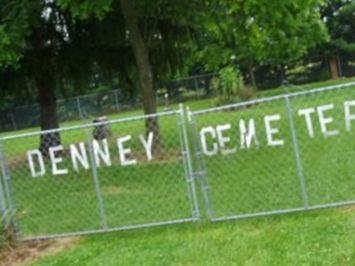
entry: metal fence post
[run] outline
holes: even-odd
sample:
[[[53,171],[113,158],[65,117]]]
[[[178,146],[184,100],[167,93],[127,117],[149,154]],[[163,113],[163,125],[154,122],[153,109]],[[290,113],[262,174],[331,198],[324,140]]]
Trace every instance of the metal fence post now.
[[[192,78],[194,79],[194,83],[195,91],[197,99],[199,98],[199,89],[197,77]]]
[[[18,129],[17,126],[15,116],[12,110],[10,114],[12,126],[15,131]]]
[[[4,145],[2,140],[0,140],[0,169],[1,167],[0,183],[3,182],[2,190],[3,193],[6,210],[6,214],[5,220],[7,224],[6,225],[12,224],[15,235],[14,233],[14,235],[15,239],[19,239],[19,237],[21,233],[20,228],[16,219],[15,220],[16,208],[13,198],[12,200],[13,194],[12,182],[11,178],[6,161],[6,158],[4,152]]]
[[[302,191],[302,195],[304,203],[304,209],[308,209],[309,205],[309,201],[307,188],[302,161],[301,156],[299,142],[296,130],[293,114],[293,110],[288,95],[286,95],[285,98],[287,110],[290,126],[291,134],[295,157],[297,168],[299,178]]]
[[[342,62],[340,59],[339,54],[337,56],[337,60],[339,75],[340,77],[344,77],[343,73]]]
[[[2,174],[0,176],[0,205],[1,217],[1,221],[4,227],[6,227],[7,223],[7,211],[5,197],[5,193],[3,183],[4,178]]]
[[[94,156],[92,141],[92,138],[90,134],[89,129],[86,130],[88,138],[88,139],[87,143],[89,148],[89,155],[92,171],[95,189],[96,195],[98,202],[99,206],[99,210],[101,225],[104,230],[107,230],[108,228],[107,222],[106,211],[102,194],[97,167],[96,162]]]
[[[79,114],[80,119],[83,119],[84,118],[83,115],[81,106],[80,102],[80,98],[78,96],[76,99],[78,112]]]
[[[196,191],[193,168],[192,164],[192,160],[190,152],[186,122],[186,113],[184,109],[183,104],[180,104],[179,107],[180,112],[179,113],[179,125],[180,129],[179,132],[181,145],[182,149],[183,161],[185,172],[185,174],[188,185],[190,199],[192,203],[193,218],[200,218],[200,213],[197,194]]]
[[[118,94],[118,90],[115,90],[114,92],[115,98],[115,102],[117,111],[119,111],[119,105]]]
[[[202,192],[207,210],[208,217],[211,219],[214,217],[214,213],[212,201],[210,197],[210,193],[211,189],[206,175],[206,167],[202,152],[202,150],[198,132],[196,126],[196,122],[194,117],[192,113],[188,107],[187,110],[187,117],[188,123],[191,129],[193,149],[196,160],[198,170],[194,172],[194,176],[198,177],[202,190]]]

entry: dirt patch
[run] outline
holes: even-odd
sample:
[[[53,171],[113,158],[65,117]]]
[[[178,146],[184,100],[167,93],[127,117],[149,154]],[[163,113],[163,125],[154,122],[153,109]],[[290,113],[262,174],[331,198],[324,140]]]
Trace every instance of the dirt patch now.
[[[57,254],[63,250],[71,247],[78,242],[78,238],[65,238],[61,239],[46,241],[34,241],[21,243],[14,247],[7,247],[1,250],[0,251],[0,266],[15,266],[26,265],[48,255]]]
[[[350,205],[342,207],[339,209],[343,212],[347,213],[351,212],[355,212],[355,205]]]
[[[102,188],[103,194],[109,196],[123,194],[139,194],[140,192],[139,190],[135,190],[129,189],[123,187],[113,186],[106,186]]]

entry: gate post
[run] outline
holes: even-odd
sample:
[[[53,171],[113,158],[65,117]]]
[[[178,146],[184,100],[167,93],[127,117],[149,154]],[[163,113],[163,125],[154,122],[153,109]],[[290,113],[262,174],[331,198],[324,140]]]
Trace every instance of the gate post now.
[[[308,210],[309,204],[308,191],[302,162],[300,150],[299,141],[296,130],[293,114],[293,110],[288,95],[285,96],[286,105],[290,127],[295,157],[297,167],[298,175],[300,182],[304,204],[304,208]]]
[[[4,224],[5,229],[11,230],[11,235],[16,242],[20,237],[20,228],[15,217],[16,212],[16,208],[14,202],[12,198],[13,194],[12,189],[11,178],[6,161],[6,158],[4,152],[4,147],[3,140],[0,140],[0,166],[1,170],[0,177],[0,206],[5,211],[2,213],[3,217],[2,219]]]
[[[209,219],[213,219],[214,213],[213,206],[210,193],[211,189],[206,175],[206,167],[202,152],[201,143],[199,138],[199,134],[196,126],[196,122],[195,118],[189,108],[187,108],[187,114],[188,124],[191,129],[192,139],[192,143],[193,147],[192,148],[194,155],[196,159],[197,171],[194,172],[195,178],[199,180],[202,189],[202,193],[204,200],[207,213]]]
[[[77,108],[79,116],[79,119],[84,119],[84,117],[82,111],[80,100],[80,97],[77,97],[76,100]]]
[[[107,222],[106,211],[102,194],[99,178],[96,162],[94,156],[93,147],[92,143],[93,139],[90,134],[89,128],[87,128],[86,131],[88,139],[87,142],[89,150],[89,155],[92,171],[93,178],[95,189],[95,191],[99,206],[99,212],[101,225],[104,230],[107,230],[108,228]]]
[[[4,180],[3,174],[1,174],[0,177],[0,208],[1,214],[0,212],[1,218],[1,222],[4,228],[7,224],[7,211],[5,199],[5,193],[3,184]]]
[[[193,218],[200,219],[200,213],[198,201],[197,193],[196,193],[195,178],[190,150],[189,146],[188,133],[186,124],[186,113],[182,103],[179,106],[179,117],[178,124],[180,128],[179,132],[182,151],[183,161],[185,171],[186,181],[188,185],[189,194],[192,205]]]

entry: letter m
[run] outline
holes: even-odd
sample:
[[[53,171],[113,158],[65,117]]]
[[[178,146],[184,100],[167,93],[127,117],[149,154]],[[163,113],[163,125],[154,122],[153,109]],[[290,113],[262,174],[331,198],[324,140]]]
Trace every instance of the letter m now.
[[[245,148],[249,149],[251,145],[253,140],[256,146],[259,146],[259,142],[256,135],[256,129],[254,119],[250,119],[248,122],[248,128],[246,125],[245,121],[242,119],[241,118],[239,123],[240,135],[240,143],[241,149],[245,149]]]

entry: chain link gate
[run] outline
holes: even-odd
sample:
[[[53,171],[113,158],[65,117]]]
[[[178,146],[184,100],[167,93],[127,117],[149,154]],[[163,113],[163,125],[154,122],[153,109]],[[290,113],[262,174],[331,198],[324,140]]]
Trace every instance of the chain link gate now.
[[[183,111],[182,109],[153,115],[128,118],[43,132],[25,134],[2,138],[4,160],[2,160],[3,177],[7,186],[12,187],[12,198],[16,207],[16,226],[19,239],[37,239],[105,232],[193,221],[199,220],[199,214],[194,181],[191,176],[190,155],[187,145],[187,130]]]
[[[202,182],[204,196],[209,216],[212,221],[235,219],[331,207],[355,203],[355,143],[354,139],[355,117],[355,82],[346,84],[286,94],[203,110],[189,112],[189,119],[193,137],[192,141],[195,148],[195,157],[198,163],[194,172]]]
[[[12,223],[19,239],[39,239],[96,233],[196,221],[207,214],[209,220],[216,221],[316,209],[355,203],[355,143],[354,139],[355,117],[355,82],[348,84],[286,94],[203,110],[186,112],[181,105],[179,110],[76,126],[56,130],[3,137],[0,141],[0,208],[3,224]]]

